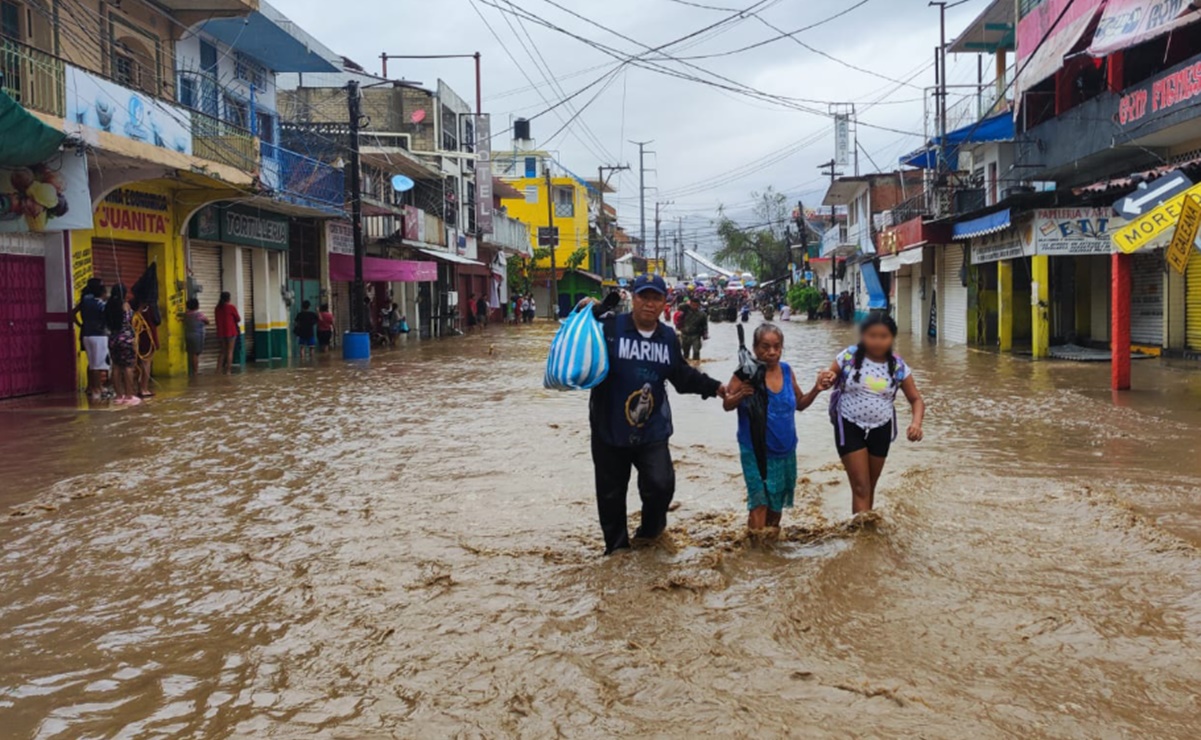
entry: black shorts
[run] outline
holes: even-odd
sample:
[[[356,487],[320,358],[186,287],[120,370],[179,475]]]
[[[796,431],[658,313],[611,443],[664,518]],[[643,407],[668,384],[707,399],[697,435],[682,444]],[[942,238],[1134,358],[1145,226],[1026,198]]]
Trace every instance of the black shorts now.
[[[324,347],[328,347],[332,344],[333,331],[325,331],[317,330],[317,338],[319,346]]]
[[[842,429],[842,439],[840,444],[839,435],[839,429],[836,425],[834,431],[837,451],[840,458],[855,452],[866,449],[871,457],[887,458],[891,447],[893,426],[892,422],[867,432],[856,424],[843,419],[841,423]]]

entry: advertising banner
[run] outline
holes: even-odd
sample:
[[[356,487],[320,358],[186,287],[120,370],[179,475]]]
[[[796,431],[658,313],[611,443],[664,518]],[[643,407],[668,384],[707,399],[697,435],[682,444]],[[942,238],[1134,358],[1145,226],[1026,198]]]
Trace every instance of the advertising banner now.
[[[186,110],[107,80],[67,64],[66,69],[66,114],[64,130],[94,142],[95,136],[88,137],[89,132],[101,131],[189,155],[193,154],[192,143],[192,114]]]
[[[50,159],[32,167],[0,168],[0,233],[61,231],[92,228],[91,196],[88,181],[86,157],[80,152],[61,152]]]
[[[331,220],[326,222],[326,241],[329,254],[354,255],[354,248],[353,227],[350,222],[344,221]]]
[[[1090,55],[1099,58],[1144,42],[1181,27],[1201,20],[1201,10],[1196,9],[1188,0],[1108,0],[1107,4],[1088,51]]]
[[[478,234],[493,233],[493,200],[492,177],[490,120],[489,115],[478,115],[476,119],[476,164],[475,171],[476,193],[476,226]]]
[[[1020,230],[1024,244],[1029,249],[1033,246],[1032,254],[1055,256],[1105,255],[1114,253],[1112,235],[1125,221],[1113,216],[1111,209],[1105,208],[1037,209],[1029,226]]]

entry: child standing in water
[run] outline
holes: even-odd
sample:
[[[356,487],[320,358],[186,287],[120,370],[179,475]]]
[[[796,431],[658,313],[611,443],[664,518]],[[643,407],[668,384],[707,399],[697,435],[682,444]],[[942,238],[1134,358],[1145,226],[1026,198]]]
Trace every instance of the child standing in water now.
[[[898,330],[895,321],[885,313],[874,313],[860,325],[860,342],[841,353],[831,366],[835,388],[830,404],[831,419],[835,427],[836,446],[852,488],[854,515],[873,509],[876,487],[891,446],[897,435],[895,400],[898,391],[903,392],[912,409],[912,421],[906,436],[912,442],[920,442],[923,437],[924,402],[908,366],[894,351],[894,341]]]
[[[753,350],[756,357],[764,366],[767,401],[767,480],[763,479],[753,446],[751,427],[750,401],[755,392],[755,386],[736,375],[729,381],[727,397],[723,403],[726,411],[738,410],[738,439],[745,482],[747,487],[748,528],[754,531],[780,526],[783,509],[793,507],[797,476],[797,453],[798,441],[795,413],[807,409],[822,391],[829,387],[829,380],[822,372],[817,383],[808,393],[802,391],[790,366],[781,361],[784,339],[781,328],[765,322],[756,329],[753,340]]]

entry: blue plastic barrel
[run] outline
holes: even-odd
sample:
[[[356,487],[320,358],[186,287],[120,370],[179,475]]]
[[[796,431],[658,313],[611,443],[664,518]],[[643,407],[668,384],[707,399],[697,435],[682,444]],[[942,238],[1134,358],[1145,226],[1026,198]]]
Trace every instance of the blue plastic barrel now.
[[[370,358],[371,349],[370,334],[364,333],[346,332],[343,337],[343,359],[348,360],[365,360]]]

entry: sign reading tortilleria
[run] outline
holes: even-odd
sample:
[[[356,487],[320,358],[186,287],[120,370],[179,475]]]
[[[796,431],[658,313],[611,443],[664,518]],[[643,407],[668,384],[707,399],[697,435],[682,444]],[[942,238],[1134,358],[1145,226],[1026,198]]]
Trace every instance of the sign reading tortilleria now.
[[[1186,198],[1193,196],[1201,196],[1201,185],[1193,187],[1152,210],[1144,216],[1133,221],[1113,233],[1113,241],[1116,247],[1124,253],[1132,253],[1142,248],[1177,224]]]
[[[1191,251],[1190,247],[1196,239],[1201,222],[1201,200],[1196,196],[1188,196],[1184,202],[1174,236],[1166,252],[1166,259],[1169,265],[1179,274],[1184,275],[1188,263]]]

